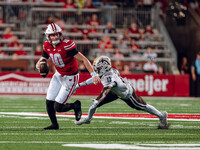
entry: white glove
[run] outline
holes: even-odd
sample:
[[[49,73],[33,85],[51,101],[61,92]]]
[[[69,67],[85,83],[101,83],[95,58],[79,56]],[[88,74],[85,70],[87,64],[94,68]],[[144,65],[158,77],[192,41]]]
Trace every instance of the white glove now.
[[[92,99],[93,102],[90,107],[92,109],[97,108],[97,106],[99,103],[96,99]]]

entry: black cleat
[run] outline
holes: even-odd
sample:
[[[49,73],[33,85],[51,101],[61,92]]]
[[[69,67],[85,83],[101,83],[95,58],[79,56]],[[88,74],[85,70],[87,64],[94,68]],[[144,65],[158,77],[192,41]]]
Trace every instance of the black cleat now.
[[[79,121],[80,120],[82,115],[81,106],[81,102],[78,100],[77,99],[74,103],[75,107],[74,105],[74,109],[76,121]]]
[[[59,125],[52,125],[54,124],[51,125],[42,129],[46,130],[58,130],[59,129]]]

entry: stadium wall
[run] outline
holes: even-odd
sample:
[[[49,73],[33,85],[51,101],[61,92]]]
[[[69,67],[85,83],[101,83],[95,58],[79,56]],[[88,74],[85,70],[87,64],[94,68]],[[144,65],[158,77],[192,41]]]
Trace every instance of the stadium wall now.
[[[182,96],[186,97],[189,96],[189,75],[165,75],[145,74],[138,74],[134,75],[123,75],[121,76],[127,78],[127,79],[136,90],[137,94],[141,96]],[[3,72],[5,73],[0,73],[0,95],[45,95],[51,78],[53,74],[49,74],[46,78],[42,78],[39,74],[40,73],[17,73]],[[98,84],[100,85],[90,85],[83,87],[82,87],[76,91],[75,95],[98,95],[103,87],[102,84]],[[87,79],[91,76],[87,73],[80,73],[80,78],[79,82],[85,81]]]

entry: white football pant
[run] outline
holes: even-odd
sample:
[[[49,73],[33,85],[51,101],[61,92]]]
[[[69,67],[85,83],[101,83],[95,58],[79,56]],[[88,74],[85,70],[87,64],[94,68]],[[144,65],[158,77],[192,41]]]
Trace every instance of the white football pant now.
[[[51,80],[49,87],[48,87],[46,99],[49,100],[55,101],[61,104],[65,104],[71,96],[72,95],[75,88],[78,83],[79,78],[79,74],[67,76],[68,75],[63,76],[59,73],[56,71]]]

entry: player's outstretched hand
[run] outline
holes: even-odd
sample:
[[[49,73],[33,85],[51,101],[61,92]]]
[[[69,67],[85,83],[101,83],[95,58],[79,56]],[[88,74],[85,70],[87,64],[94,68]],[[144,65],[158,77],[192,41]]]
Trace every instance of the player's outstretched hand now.
[[[101,82],[100,78],[97,76],[96,75],[93,79],[93,83],[96,85]]]

